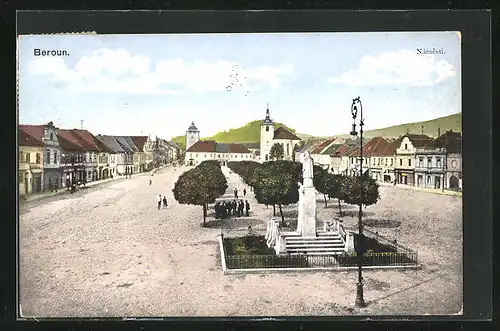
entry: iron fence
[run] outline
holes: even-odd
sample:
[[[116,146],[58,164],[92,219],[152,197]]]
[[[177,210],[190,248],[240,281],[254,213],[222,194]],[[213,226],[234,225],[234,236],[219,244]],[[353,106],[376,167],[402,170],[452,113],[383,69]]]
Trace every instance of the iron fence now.
[[[372,239],[376,239],[379,243],[387,245],[393,247],[396,251],[401,252],[403,252],[407,254],[417,253],[416,251],[409,248],[397,242],[397,240],[392,240],[379,234],[377,233],[379,232],[374,232],[365,228],[363,230],[363,234],[368,237],[371,237]]]
[[[351,255],[346,254],[338,255],[312,255],[299,254],[295,255],[226,255],[226,268],[231,269],[275,268],[331,268],[354,267],[358,267],[358,258],[355,254]],[[400,253],[396,252],[376,253],[366,252],[361,258],[362,265],[366,267],[373,266],[385,267],[408,266],[414,266],[418,265],[418,255],[416,252],[412,253]]]

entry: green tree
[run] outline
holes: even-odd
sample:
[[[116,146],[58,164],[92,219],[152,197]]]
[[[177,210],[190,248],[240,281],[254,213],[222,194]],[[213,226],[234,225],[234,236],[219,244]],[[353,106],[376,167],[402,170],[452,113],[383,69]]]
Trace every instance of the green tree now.
[[[346,177],[346,184],[346,194],[344,198],[344,201],[349,204],[357,205],[361,204],[367,206],[372,205],[377,203],[380,198],[379,191],[379,186],[375,179],[371,178],[367,174],[362,176],[362,179],[358,176],[352,177]]]
[[[327,194],[325,184],[326,184],[325,180],[328,174],[328,172],[319,166],[315,165],[313,167],[313,183],[316,190],[322,194],[323,194],[325,203],[325,208],[327,208]]]
[[[282,160],[284,156],[284,148],[282,144],[280,143],[275,143],[271,148],[270,153],[270,157],[275,160]]]
[[[184,173],[180,176],[174,186],[173,192],[175,200],[182,204],[197,205],[203,206],[203,226],[206,226],[207,207],[208,203],[214,203],[215,199],[223,195],[227,188],[227,181],[221,170],[219,165],[215,166],[214,164],[202,164]]]
[[[345,200],[347,196],[347,183],[346,183],[349,178],[345,176],[333,174],[327,174],[324,179],[324,190],[329,197],[337,199],[339,208],[339,214],[342,215],[341,205],[341,201]]]
[[[299,200],[297,175],[290,171],[289,170],[294,167],[293,162],[287,161],[282,161],[280,162],[267,162],[260,165],[259,167],[255,169],[254,176],[255,186],[254,190],[256,199],[258,203],[269,205],[278,205],[282,221],[284,225],[284,217],[282,209],[282,205],[287,205],[295,203]]]
[[[304,141],[302,139],[300,142],[295,144],[292,151],[292,161],[295,162],[296,160],[296,154],[300,148],[304,145]]]

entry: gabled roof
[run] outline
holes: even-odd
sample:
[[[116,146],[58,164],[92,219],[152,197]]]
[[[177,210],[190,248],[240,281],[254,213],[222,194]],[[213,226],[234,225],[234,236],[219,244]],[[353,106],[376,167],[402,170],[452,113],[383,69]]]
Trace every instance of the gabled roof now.
[[[143,152],[144,150],[144,146],[148,139],[148,137],[146,136],[130,136],[130,137],[135,145],[138,149],[139,151]]]
[[[302,140],[298,137],[293,133],[284,127],[278,127],[274,132],[274,139],[278,139],[297,140]]]
[[[311,154],[319,154],[326,148],[331,144],[337,139],[336,137],[332,137],[323,141],[318,145],[311,151]]]
[[[326,155],[330,155],[335,154],[335,152],[343,145],[341,144],[333,144],[329,146],[331,147],[326,148],[321,154]]]
[[[401,137],[402,138],[408,137],[411,142],[412,142],[413,146],[417,148],[426,146],[427,145],[433,141],[433,138],[430,137],[426,135],[418,134],[406,134]]]
[[[126,152],[124,150],[116,140],[113,136],[107,136],[99,135],[95,137],[100,141],[107,147],[110,152],[115,153],[122,153]]]
[[[462,137],[461,133],[450,130],[445,133],[434,140],[425,147],[429,147],[440,148],[446,148],[446,153],[461,153],[462,149]]]
[[[43,142],[43,139],[45,131],[45,125],[19,125],[20,130],[24,130],[23,131],[39,141]]]
[[[132,153],[133,151],[133,150],[129,145],[123,136],[113,136],[113,137],[124,151],[126,153]]]
[[[100,152],[107,152],[109,153],[110,151],[104,144],[91,133],[89,131],[80,129],[73,129],[72,131],[84,142],[81,145],[87,148],[87,151]]]
[[[228,145],[229,149],[229,153],[251,153],[251,152],[248,148],[241,144],[237,143],[231,143],[229,144]]]
[[[56,130],[60,148],[67,151],[72,151],[85,152],[86,148],[80,144],[80,139],[76,136],[72,130],[66,130],[62,129],[64,130]]]
[[[215,152],[215,150],[216,142],[211,140],[199,140],[194,144],[187,149],[186,152]]]
[[[366,156],[379,156],[386,149],[389,144],[388,140],[387,142],[383,137],[374,137],[363,146],[363,155]],[[360,156],[360,149],[358,148],[350,155],[353,156]]]
[[[20,127],[18,139],[19,143],[19,146],[34,147],[43,147],[44,143],[40,140],[39,140],[27,133],[21,128]]]

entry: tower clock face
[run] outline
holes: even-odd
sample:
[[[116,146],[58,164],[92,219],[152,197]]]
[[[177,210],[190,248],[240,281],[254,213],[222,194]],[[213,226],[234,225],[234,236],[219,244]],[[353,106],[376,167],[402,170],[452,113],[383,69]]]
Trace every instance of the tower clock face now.
[[[451,164],[452,168],[456,168],[457,166],[457,161],[456,160],[452,160]]]

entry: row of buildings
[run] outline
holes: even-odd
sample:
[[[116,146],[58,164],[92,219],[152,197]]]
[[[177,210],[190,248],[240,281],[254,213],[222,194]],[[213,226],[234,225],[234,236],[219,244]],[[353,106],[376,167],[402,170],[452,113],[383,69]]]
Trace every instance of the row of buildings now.
[[[163,164],[170,163],[177,159],[180,152],[178,146],[174,143],[157,137],[145,136],[124,136],[94,135],[89,131],[81,129],[61,129],[54,126],[53,121],[43,125],[19,125],[19,189],[20,195],[50,191],[58,188],[69,187],[73,184],[82,184],[93,181],[138,173],[150,170]]]
[[[377,181],[441,189],[462,190],[462,170],[461,133],[449,131],[442,134],[439,131],[435,139],[426,135],[409,133],[394,139],[382,137],[376,137],[363,141],[363,161],[362,170],[369,173]],[[266,162],[274,159],[271,154],[272,145],[282,144],[283,155],[282,159],[301,161],[306,151],[310,152],[316,164],[335,174],[354,175],[359,174],[360,152],[360,141],[333,137],[328,139],[312,141],[305,141],[292,132],[283,127],[276,128],[274,121],[270,117],[269,106],[260,128],[260,141],[256,143],[221,143],[214,141],[200,140],[199,131],[192,122],[186,133],[186,152],[184,161],[186,165],[196,165],[205,160],[219,160],[223,166],[229,161],[251,160],[259,162]]]
[[[367,172],[377,181],[386,182],[438,189],[462,190],[462,158],[461,143],[462,137],[460,132],[447,131],[443,134],[438,133],[438,137],[434,138],[421,134],[406,134],[394,139],[379,137],[367,139],[362,148],[363,156],[362,172]],[[359,175],[361,143],[357,140],[335,138],[331,138],[323,141],[304,145],[297,153],[297,159],[301,158],[306,150],[310,152],[316,164],[336,174],[353,175]]]

